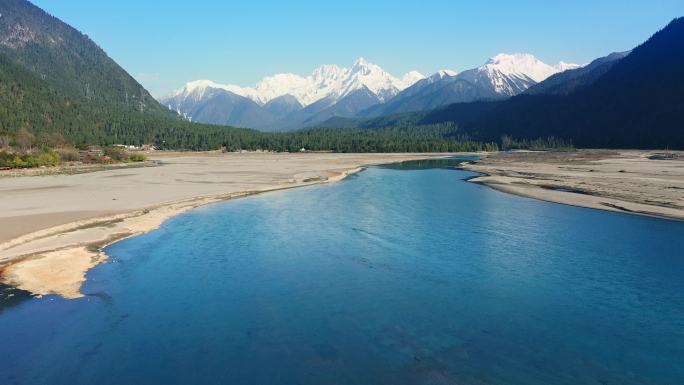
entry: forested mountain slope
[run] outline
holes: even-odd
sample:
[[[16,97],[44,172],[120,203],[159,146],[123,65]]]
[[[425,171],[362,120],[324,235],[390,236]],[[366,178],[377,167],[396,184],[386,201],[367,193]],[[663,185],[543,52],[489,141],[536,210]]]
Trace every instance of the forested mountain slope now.
[[[503,134],[518,138],[556,137],[570,139],[575,145],[583,147],[636,148],[684,148],[684,18],[678,18],[634,50],[589,84],[575,88],[568,93],[529,95],[520,95],[504,101],[489,103],[485,113],[474,113],[473,109],[482,112],[482,104],[456,104],[430,113],[420,119],[421,124],[445,122],[454,122],[473,137],[482,140],[498,140]]]
[[[22,66],[38,78],[46,82],[68,97],[137,111],[158,113],[170,115],[166,108],[162,107],[144,88],[87,36],[25,0],[1,0],[0,8],[0,53]]]

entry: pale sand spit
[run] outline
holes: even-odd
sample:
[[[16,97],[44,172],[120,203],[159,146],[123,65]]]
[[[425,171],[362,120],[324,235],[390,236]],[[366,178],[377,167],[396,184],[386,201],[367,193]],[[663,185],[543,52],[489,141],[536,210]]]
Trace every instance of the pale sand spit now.
[[[481,160],[464,166],[465,169],[485,174],[470,180],[505,192],[547,201],[590,208],[673,219],[684,220],[684,155],[680,152],[667,152],[675,159],[657,160],[649,158],[656,152],[633,150],[624,151],[602,150],[581,150],[573,152],[521,152],[499,153],[487,156]]]

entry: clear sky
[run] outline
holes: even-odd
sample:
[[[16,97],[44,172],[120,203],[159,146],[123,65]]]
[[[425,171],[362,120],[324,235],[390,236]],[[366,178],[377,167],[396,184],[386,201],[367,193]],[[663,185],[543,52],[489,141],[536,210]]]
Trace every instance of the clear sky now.
[[[87,34],[112,57],[156,96],[163,95],[191,80],[206,79],[245,86],[254,84],[264,76],[280,72],[290,72],[307,75],[320,64],[351,65],[356,58],[362,56],[397,76],[414,69],[428,75],[444,68],[460,71],[480,65],[488,58],[498,53],[529,52],[551,65],[561,60],[582,64],[610,52],[630,49],[642,42],[676,16],[684,16],[684,0],[614,0],[532,1],[520,0],[458,1],[427,0],[361,1],[357,0],[319,1],[284,0],[280,1],[156,0],[32,0],[35,4]]]

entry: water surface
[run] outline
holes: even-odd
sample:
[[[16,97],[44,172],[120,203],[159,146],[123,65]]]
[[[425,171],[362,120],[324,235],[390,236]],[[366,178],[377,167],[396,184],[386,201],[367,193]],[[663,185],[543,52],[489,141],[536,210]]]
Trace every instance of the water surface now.
[[[86,298],[69,301],[54,297],[23,299],[0,309],[0,384],[119,384],[124,383],[219,384],[684,384],[684,223],[551,204],[510,195],[462,181],[472,173],[416,163],[388,168],[371,168],[340,183],[266,194],[203,207],[167,221],[159,230],[109,246],[110,261],[92,270],[83,289]]]

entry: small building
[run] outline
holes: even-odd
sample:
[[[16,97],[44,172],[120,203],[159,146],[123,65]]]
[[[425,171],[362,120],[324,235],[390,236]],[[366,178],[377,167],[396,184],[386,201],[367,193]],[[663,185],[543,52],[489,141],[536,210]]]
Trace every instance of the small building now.
[[[138,149],[141,151],[156,151],[156,149],[154,145],[150,144],[144,144]]]

